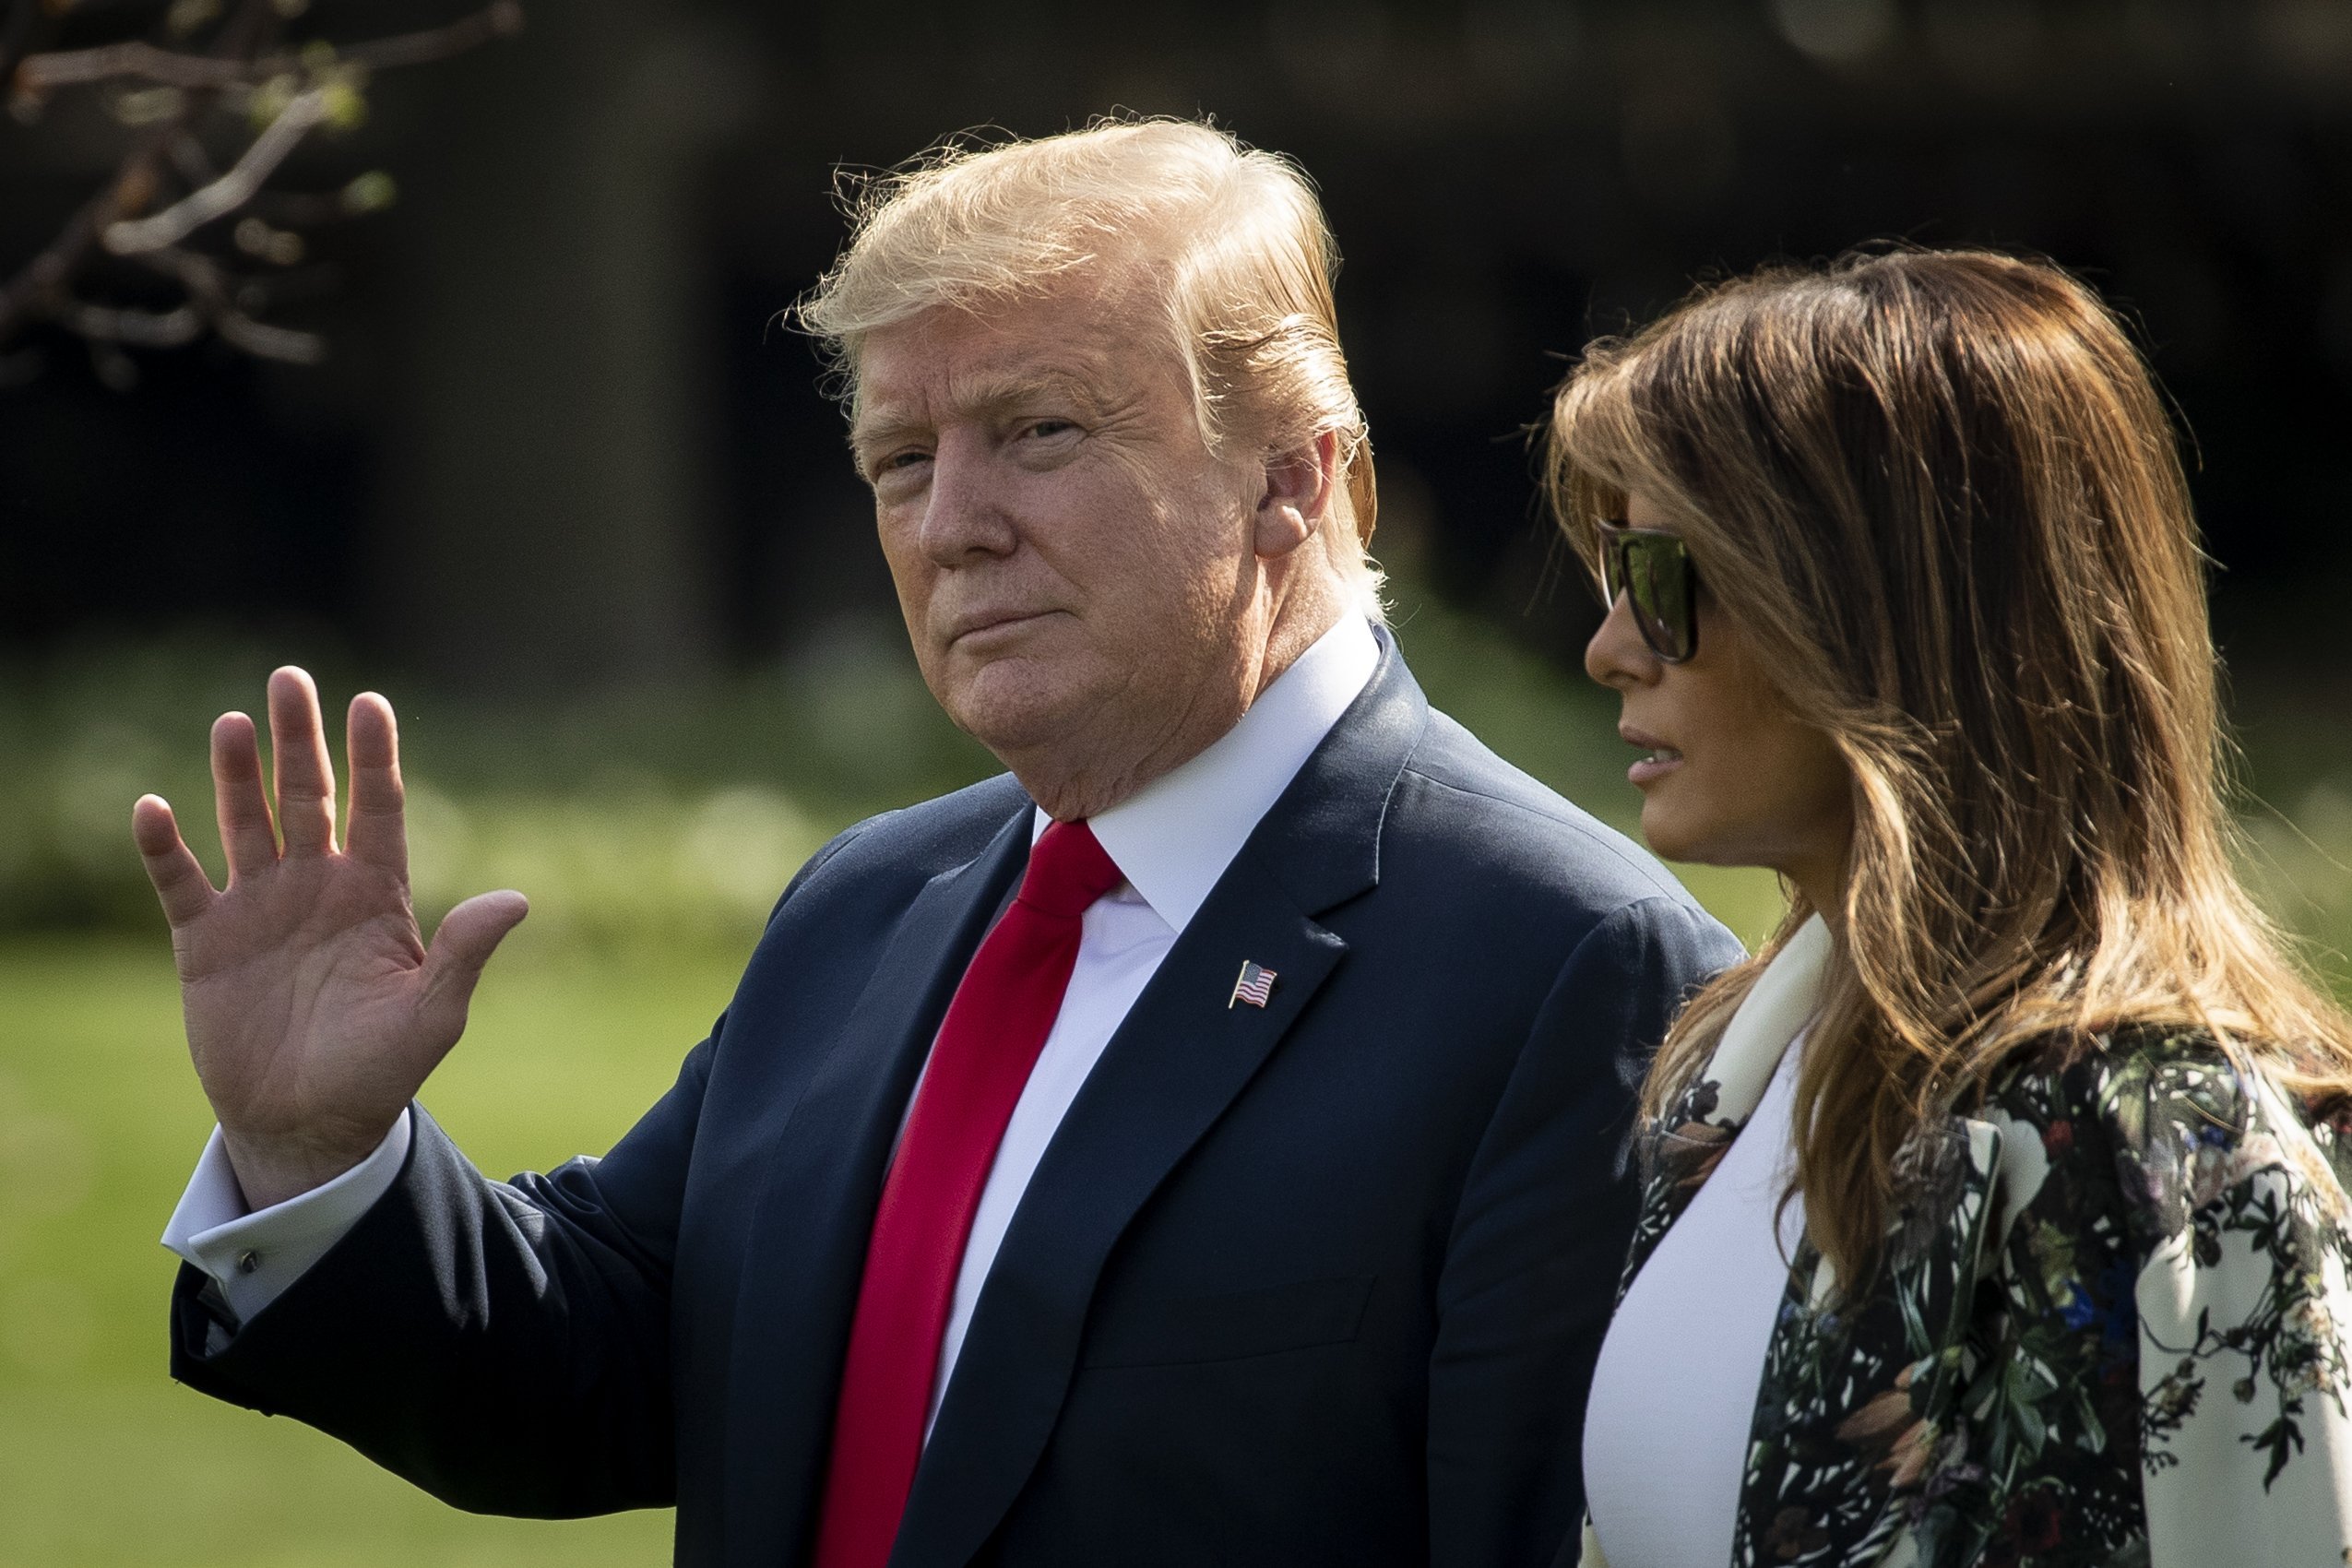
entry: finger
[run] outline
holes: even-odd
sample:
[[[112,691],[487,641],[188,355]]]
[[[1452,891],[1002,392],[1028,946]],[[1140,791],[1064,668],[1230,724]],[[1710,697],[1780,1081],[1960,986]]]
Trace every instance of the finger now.
[[[288,665],[273,672],[268,683],[268,706],[272,742],[274,783],[279,826],[287,855],[323,853],[334,849],[334,779],[315,683],[304,671]]]
[[[506,890],[479,895],[456,906],[443,920],[428,949],[423,966],[424,998],[422,1009],[439,1016],[447,1038],[454,1039],[462,1028],[469,1001],[485,966],[502,941],[528,915],[528,902],[521,893]]]
[[[215,788],[216,815],[232,880],[273,865],[279,853],[262,779],[255,729],[248,715],[232,712],[215,720],[210,738],[210,757]]]
[[[175,929],[189,922],[208,910],[216,894],[199,862],[184,841],[170,805],[160,797],[148,793],[135,802],[132,819],[133,836],[169,922]]]
[[[348,853],[404,878],[407,869],[403,787],[398,762],[397,725],[390,705],[377,694],[364,693],[352,699],[347,718],[347,757],[350,770]]]

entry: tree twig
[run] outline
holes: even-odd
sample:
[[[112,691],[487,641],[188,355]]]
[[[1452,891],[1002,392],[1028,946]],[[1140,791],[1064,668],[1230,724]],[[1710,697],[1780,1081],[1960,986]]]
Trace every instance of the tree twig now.
[[[192,95],[177,113],[142,136],[108,182],[76,212],[58,237],[0,288],[0,345],[32,321],[54,318],[70,306],[70,284],[97,255],[99,235],[104,226],[146,206],[156,183],[159,159],[208,100],[208,95]],[[219,34],[216,54],[248,57],[267,46],[277,14],[271,0],[245,0]]]
[[[179,244],[198,228],[245,205],[308,133],[328,117],[329,89],[315,87],[296,95],[245,151],[229,172],[148,218],[111,222],[101,232],[102,245],[113,255],[132,255]]]
[[[525,15],[519,0],[499,0],[445,26],[339,47],[313,44],[299,52],[277,45],[278,0],[243,0],[203,53],[131,42],[72,51],[34,52],[52,29],[53,0],[7,0],[0,19],[0,79],[34,102],[58,88],[138,79],[179,89],[186,96],[140,135],[112,177],[77,211],[53,241],[0,286],[0,348],[32,323],[52,320],[110,353],[115,345],[167,347],[189,341],[208,326],[226,342],[257,357],[310,364],[324,355],[322,339],[255,320],[259,283],[182,246],[203,226],[249,207],[276,215],[280,223],[315,222],[366,211],[388,199],[389,183],[374,174],[336,195],[273,196],[265,184],[309,134],[335,114],[338,98],[371,72],[440,60],[520,31]],[[282,90],[305,81],[224,173],[217,171],[190,127],[225,95]],[[73,284],[104,253],[134,258],[173,279],[187,293],[185,304],[163,311],[112,306],[77,298]],[[159,211],[141,217],[173,173],[191,190]]]
[[[187,291],[191,304],[224,341],[255,357],[302,364],[315,364],[325,359],[326,342],[316,335],[259,322],[239,307],[232,297],[230,274],[211,258],[174,247],[140,253],[139,260],[175,279]]]
[[[338,60],[373,71],[435,62],[522,32],[526,18],[519,0],[495,0],[482,10],[443,27],[389,37],[346,48],[339,53]]]
[[[63,88],[128,78],[184,89],[225,89],[250,82],[261,62],[169,51],[139,40],[86,49],[30,54],[15,66],[14,84],[18,91],[43,95]]]
[[[60,320],[76,334],[89,339],[153,348],[179,347],[194,340],[205,327],[205,316],[192,304],[183,304],[168,312],[107,307],[74,300],[60,315]]]
[[[311,62],[301,54],[284,51],[247,60],[177,52],[136,41],[85,49],[28,55],[14,69],[18,90],[43,95],[63,88],[128,78],[187,89],[245,87],[308,68]],[[372,71],[434,62],[521,31],[524,15],[517,0],[498,0],[483,10],[445,26],[382,39],[337,50],[331,63]],[[18,0],[19,6],[36,5],[39,0]]]

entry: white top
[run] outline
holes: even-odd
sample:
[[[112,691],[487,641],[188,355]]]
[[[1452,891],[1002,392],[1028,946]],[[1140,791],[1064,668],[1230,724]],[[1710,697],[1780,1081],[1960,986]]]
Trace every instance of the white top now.
[[[960,1267],[932,1397],[935,1413],[994,1256],[1051,1137],[1114,1031],[1255,826],[1372,675],[1379,650],[1367,621],[1346,615],[1265,691],[1231,731],[1197,755],[1090,822],[1096,837],[1127,879],[1083,916],[1080,947],[1062,1006],[1008,1124],[980,1201]],[[405,1111],[369,1158],[321,1187],[258,1212],[248,1211],[216,1128],[162,1238],[163,1244],[217,1281],[230,1309],[242,1322],[257,1313],[328,1251],[395,1182],[406,1158],[412,1133]],[[1040,809],[1032,831],[1040,835],[1049,820]]]
[[[1793,1163],[1793,1099],[1804,1026],[1817,1008],[1821,973],[1830,949],[1827,930],[1816,919],[1792,938],[1743,1000],[1706,1070],[1720,1087],[1716,1117],[1747,1119],[1716,1168],[1645,1261],[1610,1322],[1591,1384],[1583,1448],[1587,1509],[1610,1568],[1720,1568],[1731,1559],[1736,1512],[1748,1453],[1756,1391],[1804,1222],[1800,1197],[1778,1208]]]

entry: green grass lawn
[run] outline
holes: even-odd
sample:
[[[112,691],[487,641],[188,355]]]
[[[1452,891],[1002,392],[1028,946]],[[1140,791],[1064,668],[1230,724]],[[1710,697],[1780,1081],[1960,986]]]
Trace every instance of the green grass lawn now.
[[[478,1518],[448,1508],[309,1429],[228,1407],[172,1384],[165,1375],[165,1301],[175,1262],[156,1241],[210,1123],[184,1051],[169,952],[160,932],[154,941],[19,942],[0,949],[0,1563],[11,1568],[306,1564],[565,1564],[576,1568],[668,1562],[667,1512],[563,1524]],[[607,1146],[667,1087],[679,1059],[727,1000],[737,960],[726,953],[556,955],[525,949],[491,969],[466,1040],[428,1087],[428,1104],[481,1164],[503,1174]]]
[[[168,947],[160,929],[153,939],[18,940],[0,948],[0,1568],[308,1564],[647,1564],[669,1560],[668,1513],[564,1524],[479,1518],[449,1509],[316,1432],[220,1404],[172,1384],[165,1375],[165,1301],[175,1262],[156,1241],[211,1124],[184,1051]],[[606,1146],[667,1087],[680,1058],[727,1001],[738,956],[711,947],[669,952],[621,944],[600,952],[520,939],[484,979],[467,1039],[427,1087],[427,1103],[480,1165],[503,1174]]]

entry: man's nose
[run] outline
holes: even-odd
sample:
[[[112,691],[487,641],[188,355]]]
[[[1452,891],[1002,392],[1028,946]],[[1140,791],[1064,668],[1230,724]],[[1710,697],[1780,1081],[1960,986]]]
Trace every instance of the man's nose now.
[[[985,442],[958,434],[941,439],[934,450],[920,538],[924,555],[941,566],[953,565],[975,557],[1009,554],[1017,541],[1003,479]]]
[[[1589,678],[1601,684],[1620,690],[1655,681],[1664,666],[1635,626],[1628,593],[1621,592],[1586,647],[1584,664]]]

